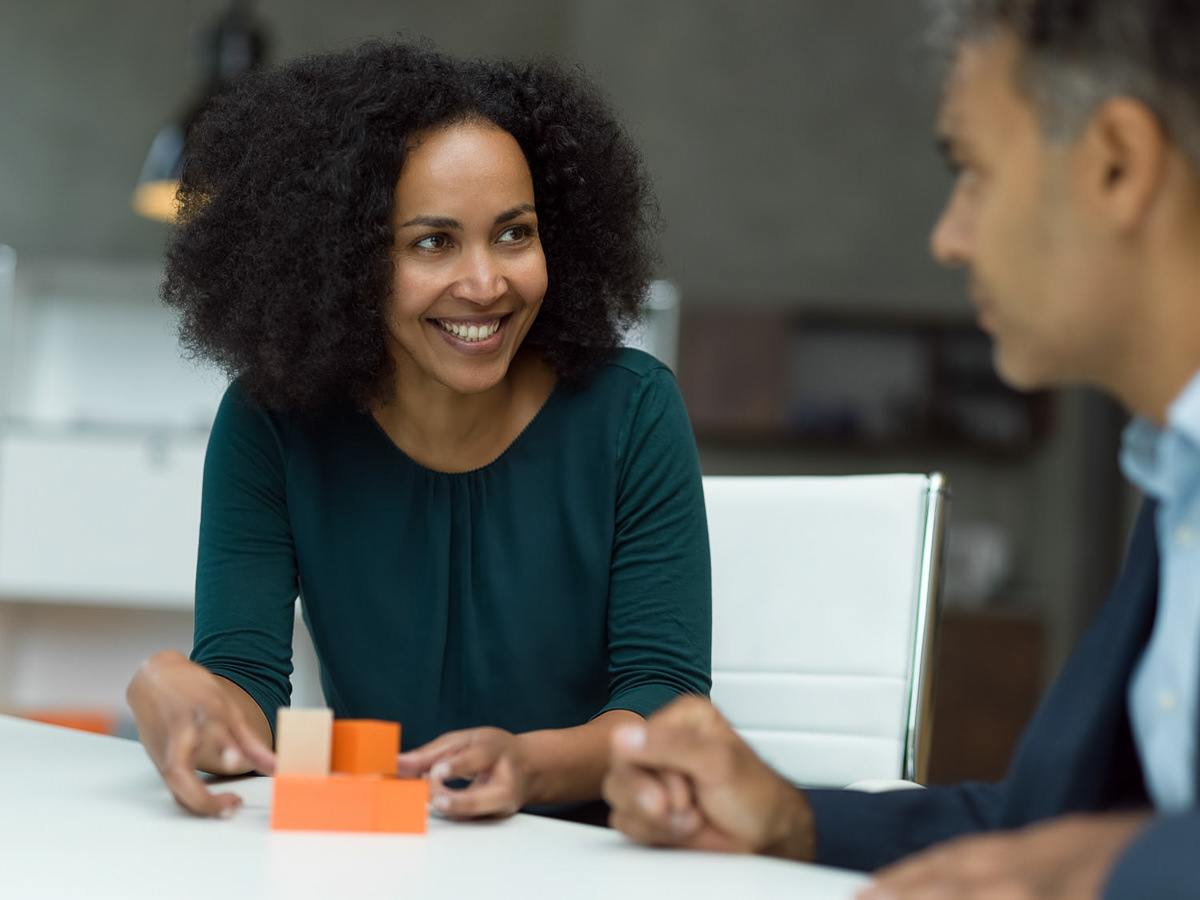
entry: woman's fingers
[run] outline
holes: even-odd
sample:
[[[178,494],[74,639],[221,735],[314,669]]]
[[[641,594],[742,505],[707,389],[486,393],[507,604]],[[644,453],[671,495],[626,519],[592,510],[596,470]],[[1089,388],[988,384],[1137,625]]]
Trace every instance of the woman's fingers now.
[[[470,818],[511,815],[519,810],[524,801],[522,780],[519,776],[520,762],[515,756],[518,751],[517,739],[512,735],[497,729],[473,729],[465,735],[467,739],[452,752],[438,760],[430,769],[431,804],[435,810],[450,818]],[[469,786],[457,789],[447,788],[446,781],[465,780],[472,782]]]
[[[501,756],[501,748],[492,742],[473,740],[460,745],[444,755],[433,764],[429,771],[430,780],[439,784],[458,779],[474,780],[479,776],[491,771]]]
[[[222,761],[227,762],[231,752],[242,758],[254,769],[267,776],[274,773],[276,757],[272,749],[265,745],[241,715],[234,715],[230,728],[231,743],[222,751]],[[245,767],[238,766],[243,772]]]
[[[428,774],[435,764],[444,758],[460,751],[472,742],[472,730],[461,731],[449,732],[418,748],[398,755],[397,760],[397,774],[401,777],[420,777]]]
[[[477,742],[469,745],[458,753],[435,764],[430,773],[431,791],[431,805],[440,813],[450,818],[472,818],[488,816],[511,815],[519,810],[521,802],[511,763],[504,758],[501,748],[489,742]],[[471,780],[470,786],[456,789],[446,787],[446,781]]]
[[[255,768],[270,774],[274,769],[274,754],[247,719],[246,715],[222,688],[223,681],[176,651],[161,651],[143,662],[126,692],[143,745],[179,805],[198,815],[231,815],[241,804],[240,798],[231,794],[212,795],[195,769],[229,775],[243,774]]]
[[[195,723],[183,723],[168,735],[163,763],[160,769],[164,781],[177,803],[185,809],[197,815],[226,817],[233,814],[241,805],[241,799],[232,794],[212,795],[196,772],[193,764],[202,740],[200,729]]]
[[[493,776],[485,780],[480,778],[467,787],[460,789],[441,788],[433,793],[431,803],[435,810],[448,818],[461,819],[512,815],[520,809],[520,799],[516,793],[512,778]]]

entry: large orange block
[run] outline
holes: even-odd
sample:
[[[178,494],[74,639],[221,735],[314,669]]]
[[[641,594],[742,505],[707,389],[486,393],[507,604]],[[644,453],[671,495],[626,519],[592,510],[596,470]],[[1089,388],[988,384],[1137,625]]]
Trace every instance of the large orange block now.
[[[336,773],[367,775],[394,775],[400,743],[400,726],[397,722],[363,719],[340,719],[333,722],[331,770]]]
[[[274,780],[271,819],[271,828],[277,830],[374,831],[375,787],[371,779],[351,777],[300,775],[277,775]]]
[[[389,776],[336,774],[328,776],[285,775],[275,777],[272,804],[271,828],[275,830],[337,831],[408,833],[424,833],[427,827],[428,783],[421,779],[401,779]]]

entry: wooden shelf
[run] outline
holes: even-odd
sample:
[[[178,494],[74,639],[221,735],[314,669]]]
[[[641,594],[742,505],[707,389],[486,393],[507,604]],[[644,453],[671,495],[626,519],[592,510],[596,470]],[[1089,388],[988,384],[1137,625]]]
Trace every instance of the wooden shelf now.
[[[773,449],[792,447],[817,450],[878,450],[891,453],[953,450],[999,456],[1021,456],[1037,446],[1050,429],[1054,398],[1046,392],[1023,394],[1006,387],[994,372],[990,339],[971,323],[746,309],[693,309],[684,313],[681,324],[679,381],[698,440],[704,443]]]

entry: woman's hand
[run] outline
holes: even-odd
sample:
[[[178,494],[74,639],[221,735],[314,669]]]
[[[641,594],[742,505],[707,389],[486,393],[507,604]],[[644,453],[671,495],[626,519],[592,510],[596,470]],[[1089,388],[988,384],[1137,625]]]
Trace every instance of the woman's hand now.
[[[155,654],[143,663],[127,688],[127,701],[133,711],[140,739],[177,803],[196,815],[229,817],[241,806],[241,798],[232,793],[212,794],[195,772],[197,768],[219,775],[240,775],[256,769],[269,775],[274,769],[274,755],[269,746],[270,728],[258,705],[242,689],[185,658],[179,651],[169,650]]]
[[[402,777],[429,777],[432,807],[448,818],[459,819],[512,815],[528,802],[529,764],[521,737],[494,727],[480,727],[446,733],[421,747],[398,756],[397,772]],[[469,780],[472,784],[462,789],[449,789],[445,783],[457,779]]]

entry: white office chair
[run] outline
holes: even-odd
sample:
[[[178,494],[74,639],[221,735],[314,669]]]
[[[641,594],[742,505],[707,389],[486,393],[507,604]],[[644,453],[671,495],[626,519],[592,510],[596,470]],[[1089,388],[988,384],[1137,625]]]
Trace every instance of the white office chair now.
[[[944,535],[946,484],[941,474],[830,477],[704,477],[713,571],[713,702],[763,758],[797,785],[838,787],[876,780],[925,782],[930,718],[929,681]]]

